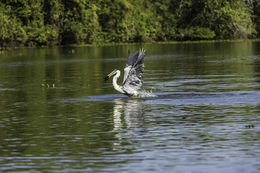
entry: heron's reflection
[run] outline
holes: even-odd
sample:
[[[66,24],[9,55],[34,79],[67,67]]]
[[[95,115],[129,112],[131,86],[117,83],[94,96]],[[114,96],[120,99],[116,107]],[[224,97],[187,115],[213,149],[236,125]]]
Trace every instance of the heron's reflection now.
[[[114,130],[118,130],[123,129],[126,124],[126,128],[142,128],[143,126],[143,107],[142,100],[138,99],[128,99],[120,98],[114,100],[115,104],[114,105],[113,117],[114,125]]]
[[[114,99],[114,103],[113,118],[114,126],[113,131],[116,132],[115,136],[117,140],[113,142],[113,150],[126,150],[123,146],[127,144],[128,143],[130,144],[137,141],[133,140],[137,136],[141,135],[140,134],[139,132],[143,132],[143,124],[144,120],[143,115],[143,105],[142,100],[138,99],[128,98],[126,99],[124,98]]]

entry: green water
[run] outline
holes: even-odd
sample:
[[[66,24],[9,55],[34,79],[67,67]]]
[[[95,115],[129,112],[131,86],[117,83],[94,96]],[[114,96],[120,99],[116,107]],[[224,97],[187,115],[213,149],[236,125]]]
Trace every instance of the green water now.
[[[0,172],[146,172],[238,172],[255,173],[260,171],[260,58],[260,42],[253,42],[226,43],[176,44],[155,44],[96,47],[33,48],[27,49],[17,49],[0,53]],[[118,69],[122,71],[125,64],[128,49],[138,50],[142,47],[146,49],[144,80],[144,89],[157,94],[158,98],[131,99],[116,92],[113,88],[111,82],[104,82],[104,76],[114,69]]]

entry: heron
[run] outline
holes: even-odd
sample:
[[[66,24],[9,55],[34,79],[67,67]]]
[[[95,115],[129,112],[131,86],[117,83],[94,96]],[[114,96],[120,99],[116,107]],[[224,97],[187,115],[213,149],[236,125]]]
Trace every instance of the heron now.
[[[115,69],[105,77],[105,80],[107,80],[113,76],[113,81],[112,83],[115,90],[130,97],[157,97],[151,92],[147,92],[141,89],[143,82],[143,77],[144,67],[143,60],[145,56],[145,51],[144,49],[140,49],[140,50],[134,53],[130,53],[130,51],[128,51],[128,55],[127,62],[124,69],[124,75],[122,85],[118,85],[117,82],[118,78],[119,78],[121,73],[120,70]]]

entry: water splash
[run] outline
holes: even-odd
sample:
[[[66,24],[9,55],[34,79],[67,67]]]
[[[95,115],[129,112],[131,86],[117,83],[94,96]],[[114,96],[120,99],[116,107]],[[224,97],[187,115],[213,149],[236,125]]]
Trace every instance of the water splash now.
[[[135,97],[138,98],[148,98],[159,97],[151,92],[153,91],[148,91],[142,90],[140,91],[139,92],[137,96],[133,96]]]

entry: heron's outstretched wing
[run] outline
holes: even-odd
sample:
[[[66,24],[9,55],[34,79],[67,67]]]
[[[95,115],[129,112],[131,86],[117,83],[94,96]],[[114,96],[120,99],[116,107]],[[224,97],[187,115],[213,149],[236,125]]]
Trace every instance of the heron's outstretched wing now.
[[[132,54],[131,54],[129,49],[128,53],[128,57],[127,62],[124,69],[124,73],[123,84],[122,84],[123,86],[127,78],[131,68],[132,68],[136,61],[138,57],[139,52],[136,52],[134,55],[132,51]]]
[[[125,67],[129,66],[133,66],[135,63],[138,57],[139,53],[140,52],[136,52],[134,55],[132,51],[132,54],[131,54],[129,49],[128,53],[128,57],[127,62]]]
[[[123,86],[125,87],[129,87],[135,90],[139,90],[141,87],[143,82],[143,78],[144,66],[142,62],[145,56],[145,50],[142,49],[134,54],[129,52],[128,57],[128,59],[126,65],[124,69],[124,75]]]

